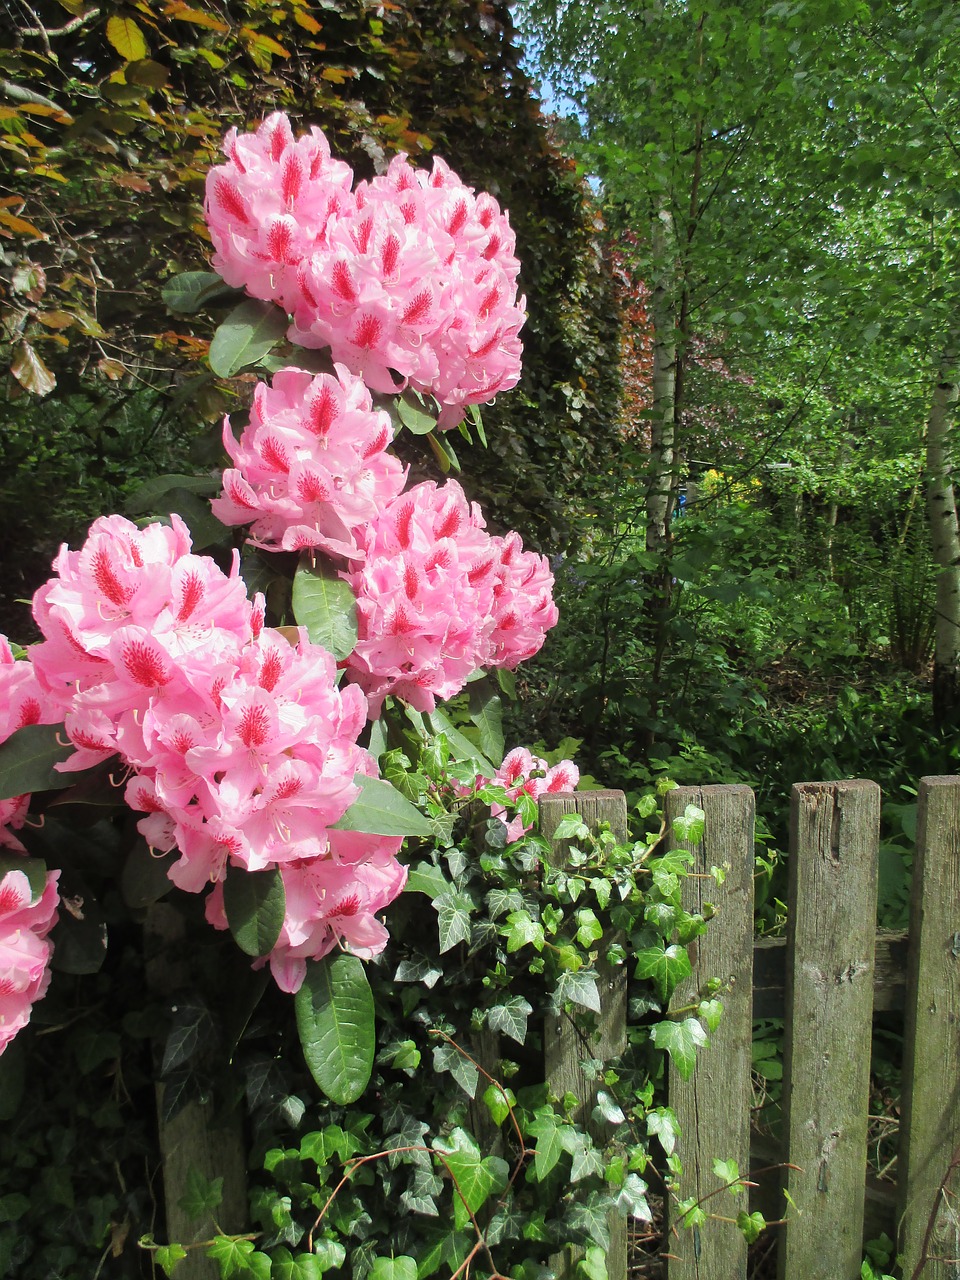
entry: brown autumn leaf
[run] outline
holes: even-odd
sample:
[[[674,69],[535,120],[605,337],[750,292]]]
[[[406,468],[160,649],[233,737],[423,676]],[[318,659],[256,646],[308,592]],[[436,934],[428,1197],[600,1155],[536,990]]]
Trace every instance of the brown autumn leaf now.
[[[117,381],[126,375],[127,369],[120,361],[108,358],[102,358],[97,362],[97,367],[102,374],[110,381]]]
[[[22,341],[16,349],[10,371],[24,389],[41,397],[48,395],[56,387],[56,380],[41,358],[28,342]]]

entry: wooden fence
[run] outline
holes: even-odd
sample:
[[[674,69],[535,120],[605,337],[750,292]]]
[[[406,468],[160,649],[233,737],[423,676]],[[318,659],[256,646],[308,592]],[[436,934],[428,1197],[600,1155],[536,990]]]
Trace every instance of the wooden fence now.
[[[705,935],[692,946],[693,973],[673,997],[676,1008],[687,1006],[711,977],[723,981],[724,1015],[688,1082],[671,1073],[670,1098],[682,1128],[680,1198],[694,1197],[719,1216],[732,1216],[713,1158],[734,1158],[744,1174],[750,1168],[751,1036],[753,1017],[782,1014],[785,1020],[782,1148],[763,1160],[782,1169],[786,1223],[777,1229],[779,1280],[853,1280],[860,1275],[864,1229],[871,1046],[874,1010],[904,1010],[904,1048],[897,1187],[889,1206],[889,1226],[897,1232],[905,1280],[960,1280],[960,1212],[948,1175],[960,1160],[960,778],[931,777],[921,780],[909,936],[876,934],[876,911],[880,792],[873,781],[802,783],[792,788],[787,938],[753,943],[754,796],[747,786],[679,788],[667,796],[668,820],[693,802],[706,813],[705,834],[685,889],[688,910],[710,903],[717,909]],[[746,1280],[748,1247],[731,1223],[710,1218],[696,1231],[669,1228],[667,1280]],[[616,829],[625,821],[622,796],[608,792],[541,800],[545,834],[552,832],[562,812],[575,807],[591,822],[605,816]],[[611,1046],[619,1043],[625,999],[613,978],[603,1034]],[[619,1223],[608,1263],[610,1280],[626,1278],[625,1224]],[[708,872],[715,864],[727,870],[721,887]],[[559,1260],[558,1273],[573,1275],[572,1259]]]

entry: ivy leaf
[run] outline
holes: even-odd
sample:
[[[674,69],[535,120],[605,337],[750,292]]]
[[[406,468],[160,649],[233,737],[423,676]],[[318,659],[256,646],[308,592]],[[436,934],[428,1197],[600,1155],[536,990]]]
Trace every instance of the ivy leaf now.
[[[240,369],[259,362],[284,335],[288,326],[287,315],[274,304],[254,299],[246,299],[233,309],[215,332],[209,348],[209,364],[214,373],[223,378],[233,377]]]
[[[501,927],[501,932],[507,939],[507,952],[514,952],[528,944],[532,944],[537,951],[542,950],[545,940],[543,926],[539,921],[535,921],[526,910],[512,911],[507,917],[505,927]]]
[[[512,1091],[502,1087],[492,1082],[484,1092],[482,1099],[495,1125],[501,1126],[510,1114],[510,1109],[516,1102],[516,1098]]]
[[[496,773],[496,768],[486,757],[482,751],[457,729],[443,711],[436,709],[425,718],[433,734],[437,735],[443,733],[455,761],[470,761],[476,763],[478,773],[491,779]]]
[[[766,1227],[766,1220],[760,1211],[749,1212],[742,1210],[737,1214],[736,1225],[743,1234],[748,1245],[754,1243]]]
[[[356,1102],[366,1087],[372,1071],[376,1043],[374,1002],[362,962],[355,956],[342,954],[317,962],[307,961],[307,974],[295,998],[297,1027],[306,1062],[315,1081],[331,1101],[344,1105]]]
[[[697,1011],[699,1017],[703,1018],[706,1023],[708,1031],[712,1032],[716,1031],[721,1021],[723,1010],[723,1004],[721,1000],[714,998],[701,1001]]]
[[[357,773],[353,779],[361,793],[331,829],[354,831],[370,834],[401,836],[430,836],[433,832],[433,825],[415,806],[386,781]]]
[[[666,1155],[671,1155],[676,1145],[676,1141],[681,1132],[674,1112],[669,1107],[659,1107],[648,1112],[646,1118],[647,1132],[648,1136],[656,1136]]]
[[[177,1264],[187,1256],[187,1252],[182,1244],[175,1242],[157,1248],[154,1253],[154,1258],[167,1277],[172,1276]]]
[[[250,871],[228,864],[223,891],[224,907],[231,933],[238,945],[248,956],[261,957],[270,954],[278,939],[284,922],[286,902],[282,875],[277,867],[256,871]]]
[[[388,1259],[381,1257],[375,1258],[371,1269],[366,1280],[417,1280],[417,1264],[414,1258],[404,1255]]]
[[[700,842],[703,836],[705,817],[704,811],[693,804],[688,804],[685,808],[684,813],[673,820],[673,834],[676,839],[685,843],[696,844]]]
[[[271,1261],[268,1255],[256,1250],[253,1241],[235,1239],[228,1236],[221,1236],[213,1240],[207,1247],[207,1255],[215,1259],[219,1267],[222,1280],[230,1280],[234,1276],[253,1276],[257,1280],[270,1280],[271,1272]]]
[[[570,1230],[582,1233],[588,1239],[594,1242],[596,1246],[605,1251],[609,1250],[610,1242],[608,1215],[612,1205],[611,1196],[596,1191],[590,1193],[584,1200],[575,1202],[566,1214],[566,1225]]]
[[[652,1214],[646,1197],[647,1185],[636,1173],[628,1173],[616,1197],[616,1204],[627,1216],[647,1222],[652,1222]]]
[[[636,952],[635,977],[650,979],[654,984],[662,1001],[668,999],[678,982],[691,974],[691,962],[686,949],[676,944],[665,946],[661,942],[653,946]]]
[[[591,1246],[577,1265],[577,1275],[585,1280],[608,1280],[608,1275],[605,1258],[606,1256],[603,1250],[595,1246]]]
[[[187,1174],[184,1194],[178,1199],[178,1204],[191,1219],[197,1220],[216,1210],[222,1202],[223,1188],[223,1176],[206,1179],[195,1167],[191,1167]]]
[[[273,1269],[271,1273],[272,1280],[320,1280],[323,1269],[320,1258],[314,1255],[303,1253],[293,1256],[286,1248],[280,1247],[273,1251]]]
[[[533,1010],[528,1001],[521,996],[515,995],[495,1004],[488,1010],[487,1017],[488,1026],[493,1031],[502,1032],[521,1044],[525,1043],[528,1018]]]
[[[451,1044],[443,1043],[433,1047],[433,1067],[435,1072],[442,1073],[448,1071],[470,1099],[474,1099],[479,1081],[479,1072],[476,1066],[466,1058]]]
[[[63,725],[48,725],[32,724],[18,729],[0,745],[0,799],[8,799],[32,792],[65,788],[76,782],[78,774],[70,772],[57,772],[53,766],[73,755],[74,747],[66,738]]]
[[[339,661],[348,657],[355,647],[358,636],[357,603],[349,584],[319,561],[311,563],[310,552],[303,552],[293,581],[292,598],[293,613],[298,623],[306,628],[310,640],[326,649]]]
[[[439,949],[442,954],[460,942],[470,940],[471,932],[470,915],[475,905],[466,893],[448,892],[436,897],[433,902],[438,914],[439,942]]]
[[[475,1214],[492,1193],[504,1190],[509,1179],[509,1166],[505,1160],[494,1156],[483,1158],[479,1148],[471,1136],[464,1129],[457,1127],[446,1139],[436,1138],[432,1145],[435,1151],[444,1157],[443,1161],[455,1183],[454,1198],[454,1225],[458,1230],[468,1225],[470,1212]]]
[[[432,989],[443,975],[442,969],[434,965],[425,957],[421,957],[414,960],[404,960],[400,962],[394,975],[394,982],[421,982],[427,989]]]
[[[568,1002],[573,1002],[595,1013],[601,1013],[600,996],[595,973],[586,969],[581,969],[575,972],[567,970],[561,974],[554,995],[554,1002],[561,1007]]]
[[[654,1025],[651,1032],[652,1037],[658,1048],[668,1053],[682,1078],[688,1080],[694,1069],[697,1048],[707,1043],[707,1034],[697,1018],[688,1018],[680,1022],[667,1020]]]
[[[555,1167],[562,1153],[566,1149],[561,1130],[567,1127],[551,1106],[538,1108],[534,1115],[534,1120],[527,1125],[527,1131],[529,1135],[537,1138],[535,1153],[534,1167],[537,1179],[542,1182]]]
[[[622,1109],[614,1097],[605,1090],[598,1090],[597,1101],[594,1113],[595,1117],[601,1119],[607,1123],[616,1126],[624,1123],[626,1118]]]

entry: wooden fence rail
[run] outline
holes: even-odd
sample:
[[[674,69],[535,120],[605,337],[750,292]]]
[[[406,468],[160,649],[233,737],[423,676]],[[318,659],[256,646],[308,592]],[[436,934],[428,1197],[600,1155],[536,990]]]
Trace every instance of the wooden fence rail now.
[[[889,1227],[897,1232],[904,1280],[960,1280],[960,1206],[947,1175],[960,1161],[960,777],[921,780],[909,934],[877,933],[876,916],[880,796],[877,784],[863,780],[796,784],[791,801],[787,939],[753,941],[754,797],[747,787],[678,788],[667,796],[668,821],[693,802],[706,814],[705,833],[685,888],[687,909],[700,911],[708,901],[717,911],[705,935],[691,947],[692,975],[674,995],[675,1008],[687,1007],[712,977],[724,982],[724,1017],[689,1082],[670,1072],[670,1100],[683,1131],[678,1147],[684,1169],[678,1197],[704,1199],[724,1217],[712,1160],[734,1158],[744,1174],[750,1167],[751,1033],[753,1017],[785,1017],[782,1142],[765,1162],[782,1166],[786,1223],[778,1231],[778,1280],[857,1280],[863,1247],[872,1026],[875,1011],[904,1010],[903,1086],[896,1193],[889,1198]],[[745,1239],[728,1223],[709,1218],[697,1231],[670,1230],[667,1280],[747,1280]],[[544,798],[542,815],[548,835],[563,812],[574,807],[589,821],[605,817],[617,827],[624,819],[623,802],[607,791],[600,803],[586,795]],[[626,1262],[617,1232],[607,1269],[611,1280],[626,1280]],[[623,1001],[618,989],[603,1035],[612,1044],[618,1040]],[[709,873],[714,865],[727,871],[722,886]],[[573,1276],[573,1258],[557,1274]]]

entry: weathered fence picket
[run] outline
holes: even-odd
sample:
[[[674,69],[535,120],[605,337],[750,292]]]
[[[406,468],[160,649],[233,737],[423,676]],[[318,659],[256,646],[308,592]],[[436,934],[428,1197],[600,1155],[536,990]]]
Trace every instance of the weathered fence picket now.
[[[911,914],[904,1057],[904,1073],[898,1174],[905,1280],[913,1280],[923,1265],[922,1280],[955,1280],[960,1271],[960,1218],[954,1190],[945,1179],[960,1146],[960,778],[932,776],[921,781],[918,808],[918,832]]]
[[[694,1076],[685,1082],[673,1067],[669,1077],[670,1101],[680,1124],[683,1171],[678,1192],[681,1200],[710,1198],[704,1207],[725,1215],[732,1200],[711,1167],[716,1156],[736,1160],[742,1174],[748,1171],[750,1154],[752,941],[754,909],[754,796],[748,787],[677,788],[666,796],[667,826],[692,803],[709,814],[703,841],[691,850],[696,858],[684,887],[684,907],[697,913],[722,899],[722,907],[709,922],[707,931],[691,947],[692,975],[676,989],[672,1002],[674,1009],[696,1008],[701,990],[714,977],[723,983],[724,1014],[707,1050],[701,1051]],[[742,1280],[746,1277],[747,1249],[743,1235],[715,1217],[690,1231],[673,1230],[672,1215],[667,1211],[671,1234],[668,1243],[669,1280]],[[722,890],[710,872],[714,865],[726,872]],[[701,1112],[714,1118],[709,1128],[700,1124]]]

